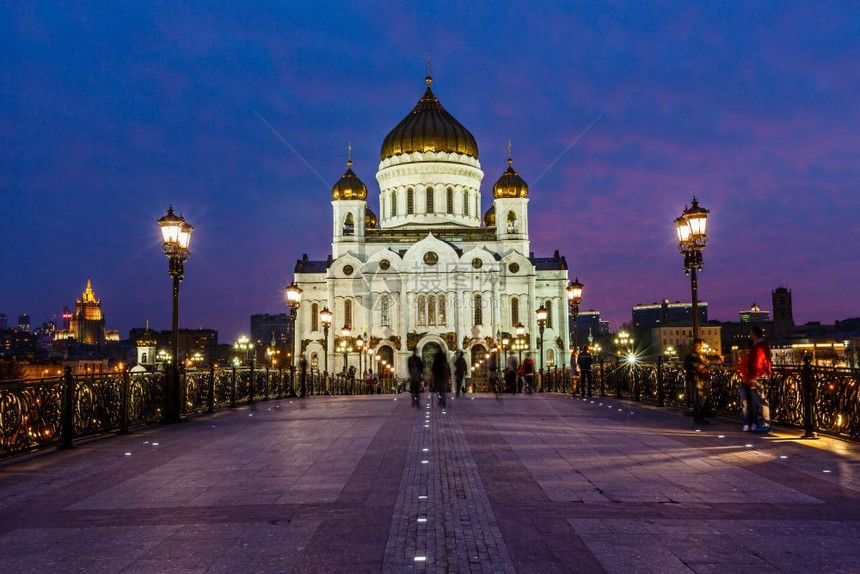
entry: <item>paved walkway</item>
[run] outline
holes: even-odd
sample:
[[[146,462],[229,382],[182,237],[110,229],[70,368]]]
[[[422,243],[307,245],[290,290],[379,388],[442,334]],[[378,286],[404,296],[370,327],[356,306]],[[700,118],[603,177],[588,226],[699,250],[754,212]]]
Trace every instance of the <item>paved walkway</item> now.
[[[795,430],[764,437],[739,432],[737,422],[723,420],[699,429],[678,412],[608,399],[585,401],[557,395],[507,396],[498,401],[492,395],[449,401],[446,411],[434,404],[411,408],[408,398],[366,397],[270,401],[202,417],[177,426],[144,428],[128,436],[92,440],[71,451],[38,453],[0,464],[0,572],[633,572],[859,572],[860,564],[860,446],[828,439],[803,443]]]

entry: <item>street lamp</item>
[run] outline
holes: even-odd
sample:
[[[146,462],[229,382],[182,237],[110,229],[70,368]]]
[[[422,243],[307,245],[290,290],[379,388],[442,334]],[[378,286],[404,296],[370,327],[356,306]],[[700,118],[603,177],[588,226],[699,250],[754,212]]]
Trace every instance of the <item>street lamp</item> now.
[[[572,333],[574,353],[571,358],[571,370],[575,369],[574,361],[577,356],[579,351],[578,342],[578,327],[577,322],[579,311],[579,306],[582,300],[583,285],[577,278],[567,286],[567,293],[569,310],[569,314],[572,318],[573,328]]]
[[[629,352],[631,347],[633,343],[633,339],[627,331],[621,330],[616,333],[616,337],[615,342],[617,348],[624,349],[624,352]]]
[[[684,257],[685,274],[690,275],[692,299],[692,316],[693,340],[699,338],[698,291],[697,272],[701,270],[703,265],[702,252],[706,245],[708,240],[706,232],[709,210],[700,207],[696,197],[694,196],[690,207],[685,209],[675,221],[679,251]]]
[[[300,306],[302,298],[302,290],[294,281],[285,288],[285,292],[286,302],[290,310],[291,334],[290,339],[293,349],[295,346],[295,326],[298,310]],[[292,359],[290,362],[290,367],[293,368]]]
[[[169,274],[173,280],[172,341],[172,356],[176,358],[166,376],[163,419],[165,423],[180,422],[183,399],[183,391],[180,385],[178,366],[179,341],[178,336],[179,310],[179,285],[184,277],[184,263],[190,256],[189,244],[193,227],[185,221],[182,216],[176,216],[171,205],[168,210],[166,215],[157,220],[162,234],[163,244],[163,250],[169,261]]]
[[[537,309],[536,313],[539,330],[539,345],[541,378],[544,367],[543,347],[544,339],[544,331],[548,316],[548,311],[543,305]]]
[[[324,371],[326,378],[327,376],[328,343],[328,336],[330,327],[332,323],[333,313],[325,307],[319,312],[320,321],[323,327],[324,335]]]
[[[341,330],[341,334],[343,338],[342,342],[342,346],[344,357],[344,373],[346,373],[348,368],[348,352],[349,344],[347,339],[351,336],[351,330],[348,325],[345,324]]]
[[[525,328],[522,323],[518,323],[515,328],[517,336],[517,344],[519,356],[519,363],[522,364],[522,352],[524,345],[524,340]]]
[[[362,378],[363,376],[363,357],[362,355],[365,342],[363,338],[360,336],[356,339],[355,343],[357,350],[359,358],[359,373]]]
[[[254,345],[246,335],[239,336],[234,344],[234,349],[242,353],[243,358],[246,363],[249,358],[249,354],[253,351]]]

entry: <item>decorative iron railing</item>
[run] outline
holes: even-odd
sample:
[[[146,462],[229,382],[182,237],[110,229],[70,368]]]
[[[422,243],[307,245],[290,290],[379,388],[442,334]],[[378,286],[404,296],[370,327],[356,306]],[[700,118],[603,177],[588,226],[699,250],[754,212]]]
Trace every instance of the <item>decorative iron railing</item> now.
[[[766,389],[771,411],[771,418],[774,423],[804,428],[808,435],[820,431],[828,434],[860,440],[860,369],[835,368],[812,366],[808,361],[799,366],[775,367]],[[615,360],[594,362],[592,384],[590,390],[580,376],[571,392],[583,396],[613,397],[652,402],[660,406],[688,407],[689,399],[687,376],[680,362],[631,363]],[[710,367],[709,406],[717,413],[735,417],[741,417],[739,394],[740,376],[732,367],[719,365]],[[544,376],[553,376],[545,371]]]

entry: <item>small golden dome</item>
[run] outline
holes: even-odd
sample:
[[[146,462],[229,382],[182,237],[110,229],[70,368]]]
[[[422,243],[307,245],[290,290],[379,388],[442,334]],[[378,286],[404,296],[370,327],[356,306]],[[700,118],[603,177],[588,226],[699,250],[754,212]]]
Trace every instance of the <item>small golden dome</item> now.
[[[367,189],[365,185],[351,169],[352,163],[351,158],[347,163],[348,168],[344,174],[332,188],[332,196],[334,200],[365,200],[367,196]]]
[[[496,223],[496,216],[495,207],[493,203],[488,210],[484,213],[483,220],[485,227],[495,227]]]
[[[494,185],[493,192],[495,198],[528,198],[528,186],[526,183],[512,167],[512,158],[508,157],[508,167]]]
[[[378,225],[378,221],[377,217],[370,208],[367,204],[365,207],[365,229],[375,229]]]
[[[478,159],[478,147],[474,136],[445,109],[429,87],[433,79],[428,75],[426,79],[427,89],[412,111],[385,137],[381,150],[381,160],[401,154],[431,151],[438,152],[459,153]]]

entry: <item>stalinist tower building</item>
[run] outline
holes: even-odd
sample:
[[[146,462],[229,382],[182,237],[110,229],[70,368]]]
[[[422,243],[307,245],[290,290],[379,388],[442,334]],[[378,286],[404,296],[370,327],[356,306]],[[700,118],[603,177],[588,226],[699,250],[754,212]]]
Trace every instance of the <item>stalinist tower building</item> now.
[[[362,168],[347,161],[346,173],[332,186],[332,252],[326,260],[313,260],[304,255],[295,266],[295,280],[304,292],[296,323],[295,353],[305,356],[311,367],[335,372],[343,369],[343,345],[348,345],[348,363],[358,367],[356,339],[361,336],[366,350],[394,367],[398,376],[406,376],[406,361],[414,348],[427,359],[441,349],[451,358],[462,349],[471,365],[477,363],[501,338],[517,339],[516,325],[525,327],[523,339],[539,366],[537,309],[543,305],[548,311],[543,348],[544,366],[566,365],[568,361],[567,263],[557,250],[551,257],[536,257],[530,250],[528,207],[530,198],[527,182],[518,174],[512,157],[505,164],[488,168],[496,174],[491,208],[481,214],[483,170],[475,137],[445,109],[432,90],[429,74],[424,92],[411,112],[382,140],[377,176],[380,215],[369,208],[367,187],[360,176]],[[329,336],[326,341],[319,313],[326,308],[333,314]],[[349,336],[342,336],[343,327],[349,328]]]

